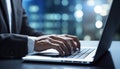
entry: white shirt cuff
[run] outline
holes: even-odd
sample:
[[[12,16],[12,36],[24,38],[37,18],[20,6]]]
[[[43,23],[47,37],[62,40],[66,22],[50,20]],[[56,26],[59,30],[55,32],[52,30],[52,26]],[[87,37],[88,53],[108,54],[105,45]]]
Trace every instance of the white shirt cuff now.
[[[30,53],[34,52],[34,46],[36,37],[28,36],[28,53]]]

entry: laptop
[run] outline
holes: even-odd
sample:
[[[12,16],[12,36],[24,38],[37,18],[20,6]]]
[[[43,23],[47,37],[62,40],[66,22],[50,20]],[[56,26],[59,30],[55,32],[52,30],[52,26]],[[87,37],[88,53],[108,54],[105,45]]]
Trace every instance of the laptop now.
[[[101,31],[101,35],[100,39],[99,39],[97,44],[95,46],[94,41],[92,44],[88,44],[89,45],[91,46],[85,46],[82,44],[82,41],[80,41],[82,46],[81,45],[81,49],[80,51],[76,51],[76,52],[68,56],[62,57],[59,56],[59,52],[57,50],[53,49],[46,50],[41,52],[36,52],[30,53],[27,55],[21,58],[25,61],[29,61],[42,62],[48,62],[63,63],[81,64],[92,64],[94,63],[101,58],[110,47],[112,40],[113,34],[114,36],[115,31],[119,25],[119,19],[120,13],[119,15],[120,10],[117,9],[119,9],[119,5],[120,1],[118,0],[91,0],[89,1],[94,1],[95,4],[95,2],[98,3],[106,2],[109,3],[104,5],[107,5],[109,7],[108,12],[108,16],[106,20],[104,25],[105,25],[102,32]],[[99,8],[97,9],[95,10],[97,10],[101,9]],[[87,42],[85,44],[87,45]],[[97,2],[98,1],[100,2]]]

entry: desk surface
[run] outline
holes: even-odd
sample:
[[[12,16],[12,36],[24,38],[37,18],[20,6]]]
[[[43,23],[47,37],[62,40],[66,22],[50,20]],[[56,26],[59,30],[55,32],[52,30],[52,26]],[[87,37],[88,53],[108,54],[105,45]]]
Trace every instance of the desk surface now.
[[[105,68],[110,69],[120,69],[120,64],[119,66],[120,62],[120,59],[119,61],[120,56],[119,51],[120,53],[120,48],[119,44],[120,46],[120,41],[113,41],[111,45],[111,49],[110,47],[109,52],[108,52],[103,56],[105,57],[103,57],[94,65],[78,65],[64,64],[47,63],[41,63],[43,62],[37,63],[25,63],[20,59],[0,59],[0,69],[107,69]],[[87,42],[81,41],[81,42],[83,45],[87,43],[91,43],[90,44],[94,43],[94,41]],[[97,43],[96,40],[95,43]]]

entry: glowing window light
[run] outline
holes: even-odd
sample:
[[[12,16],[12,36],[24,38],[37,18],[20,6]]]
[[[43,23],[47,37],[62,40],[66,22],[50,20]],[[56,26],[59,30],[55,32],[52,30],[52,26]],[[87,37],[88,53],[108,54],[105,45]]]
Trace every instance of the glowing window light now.
[[[95,4],[94,1],[95,0],[88,0],[87,3],[89,6],[93,6]]]
[[[38,22],[30,22],[30,27],[35,28],[39,28],[40,26]]]
[[[100,13],[102,16],[107,16],[108,14],[108,12],[106,11],[104,11]]]
[[[83,11],[82,10],[79,10],[75,11],[74,15],[76,18],[80,18],[83,17]]]
[[[95,6],[94,10],[96,14],[97,13],[101,13],[102,11],[102,7],[100,6]]]
[[[46,22],[44,25],[45,28],[52,28],[54,26],[53,23],[50,22]]]
[[[31,20],[39,20],[40,16],[39,18],[39,15],[35,14],[31,14],[30,17]]]
[[[82,9],[82,5],[81,4],[77,4],[75,7],[76,10],[81,10]]]
[[[45,17],[46,20],[60,20],[61,19],[61,15],[59,14],[54,13],[50,14],[46,14]]]
[[[54,4],[56,5],[60,5],[60,0],[54,0]]]
[[[91,40],[91,36],[89,35],[85,35],[84,38],[84,40],[89,40],[87,41]]]
[[[69,19],[69,15],[67,14],[62,14],[62,19],[64,20],[68,20]]]
[[[107,4],[103,4],[102,7],[102,12],[100,14],[103,16],[107,16],[108,15],[109,5]]]
[[[98,28],[102,28],[103,24],[102,21],[98,20],[98,22],[97,20],[95,24],[96,28],[100,29]]]
[[[62,0],[62,4],[63,6],[67,6],[68,4],[68,0]]]
[[[77,23],[78,22],[80,22],[84,19],[80,18],[76,18]]]
[[[37,5],[33,5],[29,7],[29,11],[32,12],[38,12],[39,11],[39,7]]]

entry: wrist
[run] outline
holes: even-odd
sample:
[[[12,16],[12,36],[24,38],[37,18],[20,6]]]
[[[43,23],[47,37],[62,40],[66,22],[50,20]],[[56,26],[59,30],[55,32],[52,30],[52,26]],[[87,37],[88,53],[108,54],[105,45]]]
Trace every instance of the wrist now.
[[[35,40],[37,38],[35,37],[28,36],[28,51],[29,53],[34,51]]]
[[[39,40],[35,40],[34,45],[34,51],[40,51],[38,50],[39,48],[38,49],[40,42]]]

